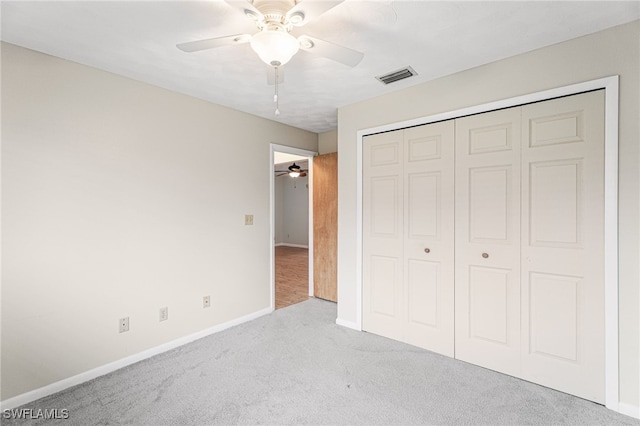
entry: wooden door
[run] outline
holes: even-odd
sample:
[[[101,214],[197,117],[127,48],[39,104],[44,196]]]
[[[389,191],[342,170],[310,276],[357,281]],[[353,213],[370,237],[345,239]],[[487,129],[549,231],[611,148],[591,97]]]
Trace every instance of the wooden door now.
[[[337,169],[337,152],[314,157],[312,174],[313,182],[313,258],[314,292],[315,297],[337,302],[337,204],[338,200]]]
[[[604,252],[604,90],[523,106],[522,199],[522,378],[604,404],[605,375],[604,360]]]
[[[405,317],[404,342],[449,356],[454,356],[454,175],[453,171],[454,155],[454,123],[453,120],[404,129],[404,289],[404,313]]]
[[[520,163],[521,113],[519,107],[456,119],[456,162],[455,313],[455,358],[498,371],[517,376],[520,372]]]

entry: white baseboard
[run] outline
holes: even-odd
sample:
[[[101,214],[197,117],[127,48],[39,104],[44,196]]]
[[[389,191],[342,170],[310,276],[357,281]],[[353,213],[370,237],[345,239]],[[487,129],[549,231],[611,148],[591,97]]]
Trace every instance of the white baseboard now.
[[[336,324],[345,327],[358,331],[362,331],[360,327],[354,322],[343,320],[339,318],[336,319]]]
[[[279,243],[275,244],[275,246],[276,247],[284,246],[298,248],[303,248],[308,249],[309,247],[308,245],[304,245],[285,243]]]
[[[234,326],[253,320],[270,313],[273,312],[273,308],[266,308],[261,310],[183,337],[171,341],[144,351],[73,376],[0,402],[0,410],[12,409],[82,383],[107,374],[140,361],[184,345],[213,334],[217,333]]]
[[[620,402],[618,405],[618,409],[617,411],[625,415],[638,419],[640,419],[640,406],[635,406],[631,404]]]

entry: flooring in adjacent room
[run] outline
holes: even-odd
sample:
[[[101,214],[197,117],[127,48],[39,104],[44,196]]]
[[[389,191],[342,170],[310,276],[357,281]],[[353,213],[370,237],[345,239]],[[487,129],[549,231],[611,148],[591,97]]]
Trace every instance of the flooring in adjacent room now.
[[[279,309],[288,306],[307,300],[309,298],[308,249],[295,247],[283,246],[277,246],[275,249],[275,309]]]

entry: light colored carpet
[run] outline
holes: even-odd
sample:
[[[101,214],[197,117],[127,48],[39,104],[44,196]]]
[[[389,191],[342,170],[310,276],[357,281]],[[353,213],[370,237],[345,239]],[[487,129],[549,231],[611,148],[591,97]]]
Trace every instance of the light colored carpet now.
[[[35,402],[24,407],[38,409],[69,409],[69,420],[60,420],[59,424],[90,425],[124,424],[147,425],[281,424],[348,424],[352,425],[431,424],[508,424],[639,425],[638,421],[611,411],[599,405],[530,383],[371,334],[354,331],[335,325],[336,304],[316,299],[310,299],[253,321],[224,331]],[[19,423],[5,420],[6,425]]]

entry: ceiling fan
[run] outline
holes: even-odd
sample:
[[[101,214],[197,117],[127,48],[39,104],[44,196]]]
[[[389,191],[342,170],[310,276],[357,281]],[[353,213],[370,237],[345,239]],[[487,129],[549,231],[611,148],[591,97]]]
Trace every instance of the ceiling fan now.
[[[296,27],[300,27],[338,5],[345,0],[224,0],[227,4],[236,9],[255,22],[258,31],[254,34],[238,34],[181,43],[176,46],[181,50],[190,53],[225,46],[249,43],[261,60],[274,69],[275,75],[275,90],[274,101],[276,105],[275,114],[279,115],[277,96],[278,92],[279,68],[284,65],[301,49],[310,53],[327,58],[351,67],[356,66],[363,59],[364,53],[307,35],[300,35],[296,38],[291,33]]]
[[[287,168],[287,170],[275,170],[275,173],[280,173],[276,175],[276,177],[281,176],[288,174],[290,176],[295,178],[298,177],[303,177],[307,176],[308,169],[301,169],[301,167],[294,162],[292,165]]]
[[[363,58],[363,53],[316,38],[306,35],[301,35],[296,38],[290,33],[296,27],[300,27],[341,3],[345,0],[224,0],[228,4],[241,12],[256,23],[258,32],[252,35],[248,34],[239,34],[182,43],[176,46],[181,50],[187,52],[193,52],[230,45],[250,43],[252,48],[265,63],[274,67],[278,67],[287,63],[300,49],[325,57],[352,67],[357,65]]]

